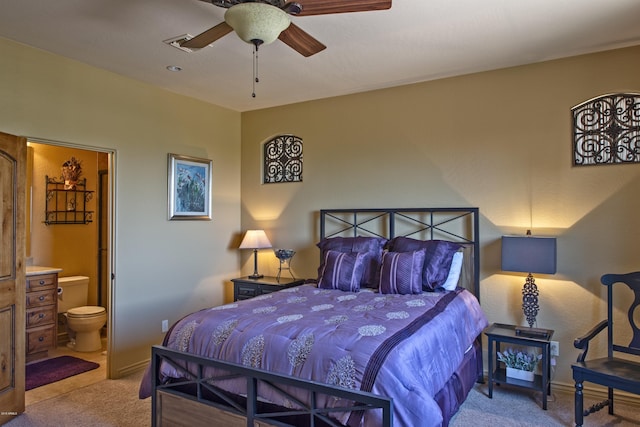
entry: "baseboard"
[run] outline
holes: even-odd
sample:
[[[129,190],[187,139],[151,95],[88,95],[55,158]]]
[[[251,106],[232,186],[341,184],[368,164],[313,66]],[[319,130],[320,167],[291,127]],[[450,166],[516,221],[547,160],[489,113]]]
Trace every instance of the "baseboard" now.
[[[584,398],[600,401],[604,400],[608,398],[608,392],[606,388],[592,385],[588,383],[583,383],[584,386],[583,391]],[[614,389],[615,402],[617,402],[640,407],[640,396],[622,391],[616,390]],[[551,386],[553,391],[560,393],[575,394],[575,385],[573,384],[552,382]]]
[[[133,374],[145,369],[150,364],[150,359],[146,359],[146,360],[121,368],[116,371],[116,377],[112,379],[115,379],[125,377]]]

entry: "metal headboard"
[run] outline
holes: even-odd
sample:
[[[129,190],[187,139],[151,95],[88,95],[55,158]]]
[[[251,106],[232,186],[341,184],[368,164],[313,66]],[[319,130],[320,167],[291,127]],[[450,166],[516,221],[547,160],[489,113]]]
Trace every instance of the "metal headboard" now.
[[[410,237],[422,240],[447,240],[459,243],[465,247],[465,264],[469,266],[466,270],[471,289],[468,289],[479,299],[480,268],[479,231],[479,208],[470,208],[454,207],[452,208],[405,208],[343,209],[321,209],[320,214],[320,238],[343,237],[381,237],[389,239],[400,236]]]

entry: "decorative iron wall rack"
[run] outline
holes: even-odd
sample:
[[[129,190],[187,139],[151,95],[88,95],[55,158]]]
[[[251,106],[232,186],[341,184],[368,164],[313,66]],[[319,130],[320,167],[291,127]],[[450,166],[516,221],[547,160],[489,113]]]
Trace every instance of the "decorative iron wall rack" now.
[[[93,216],[93,211],[87,210],[87,204],[93,197],[94,190],[86,190],[86,178],[80,181],[71,189],[66,189],[64,181],[46,176],[46,188],[45,219],[44,223],[47,225],[54,224],[87,224],[92,222]]]

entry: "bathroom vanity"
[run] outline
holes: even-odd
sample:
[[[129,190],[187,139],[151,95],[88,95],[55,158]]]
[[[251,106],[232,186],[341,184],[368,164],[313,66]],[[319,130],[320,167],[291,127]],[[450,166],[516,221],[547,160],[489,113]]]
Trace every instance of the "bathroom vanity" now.
[[[57,305],[58,273],[63,269],[47,267],[29,266],[26,269],[26,358],[27,362],[47,357],[49,349],[55,348],[57,344]]]

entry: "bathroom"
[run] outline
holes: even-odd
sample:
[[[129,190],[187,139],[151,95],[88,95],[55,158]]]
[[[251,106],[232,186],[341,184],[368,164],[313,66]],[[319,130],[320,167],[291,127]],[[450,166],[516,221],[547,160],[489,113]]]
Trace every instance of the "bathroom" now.
[[[62,270],[58,277],[85,276],[89,278],[89,282],[86,305],[104,307],[108,309],[109,293],[109,271],[110,245],[108,226],[109,162],[109,154],[43,142],[29,141],[27,152],[28,159],[27,176],[27,240],[26,244],[27,258],[27,265],[51,267]],[[61,210],[60,206],[51,208],[52,198],[47,207],[47,178],[61,181],[63,164],[73,158],[81,162],[82,173],[78,189],[88,190],[89,197],[78,197],[64,209],[73,214],[46,215],[46,211]],[[89,356],[75,350],[69,343],[74,343],[72,331],[71,338],[67,332],[66,315],[58,314],[57,348],[69,354],[69,349],[80,358]],[[106,365],[107,337],[107,327],[106,323],[100,330],[102,349],[95,351]],[[64,290],[60,291],[59,300],[64,297]],[[82,186],[82,179],[86,179],[86,186]]]

